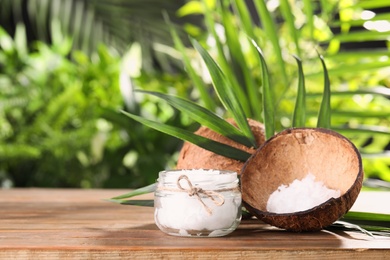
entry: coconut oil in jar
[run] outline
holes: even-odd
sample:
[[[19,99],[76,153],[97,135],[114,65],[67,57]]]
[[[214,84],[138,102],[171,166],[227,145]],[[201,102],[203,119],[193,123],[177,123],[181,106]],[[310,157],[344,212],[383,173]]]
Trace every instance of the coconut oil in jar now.
[[[156,224],[160,230],[168,234],[178,236],[216,237],[226,235],[234,231],[241,221],[241,193],[239,189],[237,172],[214,170],[200,170],[179,170],[163,171],[159,173],[158,186],[155,192],[155,197],[154,202],[155,212],[154,216]]]

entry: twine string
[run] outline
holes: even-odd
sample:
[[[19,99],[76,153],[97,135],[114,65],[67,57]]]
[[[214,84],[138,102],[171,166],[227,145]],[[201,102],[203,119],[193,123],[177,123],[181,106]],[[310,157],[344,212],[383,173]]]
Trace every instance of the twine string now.
[[[208,206],[204,202],[201,197],[201,194],[205,195],[213,201],[215,205],[220,206],[224,204],[225,200],[223,195],[217,192],[210,190],[205,190],[201,188],[193,186],[192,182],[189,179],[187,175],[181,175],[177,180],[177,187],[182,191],[187,192],[190,197],[195,196],[198,200],[203,206],[209,215],[212,215],[212,209]],[[183,188],[183,187],[180,182],[182,180],[186,180],[189,187],[188,189]]]

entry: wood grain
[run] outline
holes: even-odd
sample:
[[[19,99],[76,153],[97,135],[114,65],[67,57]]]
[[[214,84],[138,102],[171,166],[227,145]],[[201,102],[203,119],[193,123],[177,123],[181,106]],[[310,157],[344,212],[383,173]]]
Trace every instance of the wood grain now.
[[[181,259],[235,259],[243,257],[247,259],[325,259],[390,259],[390,238],[382,237],[373,238],[357,232],[334,232],[324,231],[312,233],[291,233],[274,228],[255,220],[244,220],[237,230],[228,236],[219,238],[185,238],[169,236],[158,230],[154,223],[153,208],[117,205],[103,200],[127,192],[123,190],[35,189],[13,189],[9,190],[0,190],[0,259],[127,259],[149,259],[158,258]],[[371,210],[376,210],[372,206],[374,193],[361,193],[354,207],[364,211],[364,203],[368,203]],[[390,201],[390,193],[378,193],[377,201]],[[390,206],[384,206],[382,202],[377,211],[385,213],[390,212]],[[152,198],[148,195],[139,198]],[[372,198],[368,201],[365,197]]]

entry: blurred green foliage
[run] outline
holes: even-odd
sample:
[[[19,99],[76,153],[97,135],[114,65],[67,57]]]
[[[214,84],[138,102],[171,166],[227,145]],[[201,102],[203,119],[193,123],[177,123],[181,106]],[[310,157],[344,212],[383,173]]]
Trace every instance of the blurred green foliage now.
[[[60,36],[50,45],[37,41],[30,51],[26,42],[24,27],[20,25],[13,39],[4,30],[0,30],[0,178],[4,186],[11,185],[21,187],[32,186],[55,187],[135,187],[154,181],[155,169],[163,169],[170,160],[170,156],[178,149],[178,143],[175,139],[164,136],[137,124],[132,123],[118,113],[119,109],[124,109],[124,104],[119,85],[121,62],[119,54],[101,44],[96,53],[90,57],[79,51],[71,51],[72,40]],[[155,117],[180,125],[180,119],[171,108],[143,99],[140,104]],[[148,80],[150,86],[158,77]],[[132,108],[137,109],[138,103]]]
[[[324,78],[318,53],[323,54],[327,66],[331,83],[331,107],[332,111],[331,128],[350,138],[361,152],[364,162],[365,176],[390,181],[390,135],[389,46],[388,35],[390,28],[383,28],[383,19],[387,16],[389,3],[370,1],[319,1],[283,0],[279,1],[201,0],[190,2],[178,11],[180,15],[199,13],[204,15],[207,29],[200,39],[201,43],[213,56],[229,80],[249,117],[263,121],[260,87],[263,83],[259,61],[251,42],[252,38],[261,48],[268,65],[274,103],[276,131],[280,131],[292,126],[292,118],[298,87],[298,68],[292,55],[298,55],[302,60],[306,90],[306,126],[313,127],[317,126],[317,119],[324,86]],[[192,55],[193,59],[192,64],[200,63],[198,55]],[[193,53],[194,49],[187,49],[186,53]],[[208,80],[203,74],[204,83]],[[365,17],[370,13],[370,18]]]
[[[194,131],[197,125],[170,107],[167,103],[152,96],[133,93],[133,89],[138,88],[178,95],[195,101],[224,117],[230,116],[222,107],[212,89],[210,79],[199,56],[180,31],[175,46],[169,46],[172,42],[168,27],[162,20],[160,5],[155,5],[149,16],[147,10],[148,1],[134,1],[129,6],[126,0],[120,0],[117,5],[111,1],[82,1],[59,0],[41,2],[25,1],[34,15],[28,18],[39,39],[48,41],[29,42],[26,36],[29,32],[20,22],[11,35],[0,28],[0,181],[2,185],[62,187],[138,187],[154,182],[159,170],[174,167],[176,154],[181,144],[178,140],[148,128],[119,113],[121,108],[143,117]],[[164,1],[170,19],[183,21],[181,28],[196,38],[217,62],[237,92],[245,111],[249,117],[262,121],[260,88],[262,81],[260,65],[249,38],[254,39],[262,49],[268,65],[276,113],[275,122],[277,131],[291,127],[297,89],[298,69],[292,54],[298,55],[302,60],[306,90],[306,126],[315,126],[323,87],[323,74],[317,51],[324,55],[331,81],[332,128],[347,136],[356,144],[363,156],[366,177],[374,177],[390,181],[390,157],[388,149],[390,139],[389,62],[388,32],[362,28],[367,19],[361,17],[364,11],[388,7],[387,1],[333,0],[329,1],[285,0],[275,1],[207,0],[191,1]],[[0,0],[3,5],[14,11],[15,23],[24,21],[23,12],[18,9],[18,1]],[[69,23],[73,4],[90,15],[83,16],[77,11],[74,27]],[[388,13],[369,18],[370,23],[383,20]],[[90,19],[96,19],[96,30],[92,30]],[[366,48],[367,43],[377,44],[379,40],[382,45]],[[9,14],[4,7],[0,21]],[[126,49],[131,48],[126,54],[116,51]],[[63,6],[69,15],[59,12]],[[197,17],[196,23],[185,17]],[[146,17],[150,22],[141,23]]]

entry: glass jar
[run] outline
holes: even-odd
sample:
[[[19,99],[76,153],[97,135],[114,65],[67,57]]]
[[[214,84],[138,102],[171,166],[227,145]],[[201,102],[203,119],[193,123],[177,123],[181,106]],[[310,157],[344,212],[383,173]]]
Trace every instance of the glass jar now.
[[[227,235],[236,229],[241,220],[241,193],[239,189],[238,182],[237,173],[231,171],[209,170],[172,170],[159,172],[158,185],[155,192],[154,201],[155,212],[154,216],[156,224],[160,230],[168,234],[178,236],[183,236],[214,237]]]

